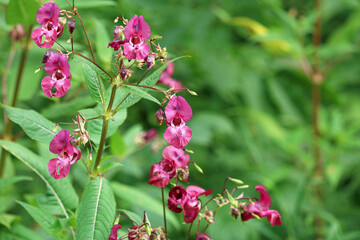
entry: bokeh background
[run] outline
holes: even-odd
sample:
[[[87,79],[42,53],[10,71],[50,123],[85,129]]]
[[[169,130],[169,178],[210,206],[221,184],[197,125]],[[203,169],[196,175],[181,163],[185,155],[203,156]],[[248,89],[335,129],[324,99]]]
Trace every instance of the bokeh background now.
[[[221,209],[208,232],[213,239],[290,239],[359,239],[360,205],[359,145],[360,113],[360,70],[359,66],[360,20],[360,2],[356,0],[336,0],[316,1],[321,4],[317,8],[314,1],[276,0],[120,0],[116,1],[74,0],[84,21],[96,50],[96,58],[105,69],[111,69],[111,50],[105,47],[112,37],[115,17],[122,16],[129,19],[135,14],[142,15],[151,27],[152,36],[163,35],[160,45],[167,47],[170,57],[190,55],[175,62],[175,72],[173,77],[198,94],[197,98],[184,91],[180,93],[192,106],[194,115],[189,125],[193,131],[193,136],[188,148],[195,152],[191,157],[203,170],[203,175],[191,167],[190,183],[221,193],[225,177],[230,176],[243,180],[251,188],[244,190],[246,195],[259,196],[254,190],[255,185],[262,184],[267,188],[272,200],[271,208],[280,211],[283,225],[271,227],[267,220],[233,221],[228,208]],[[141,132],[153,128],[158,129],[159,137],[155,144],[159,144],[166,126],[159,127],[153,116],[159,107],[153,103],[143,100],[128,111],[128,119],[109,140],[107,154],[123,164],[108,174],[108,179],[130,187],[129,192],[122,192],[126,187],[118,185],[115,191],[119,209],[127,209],[140,215],[146,209],[154,227],[163,224],[158,209],[161,197],[160,190],[147,184],[150,166],[160,161],[162,149],[153,153],[154,143],[139,147],[138,140]],[[54,122],[69,122],[79,110],[95,105],[87,93],[81,68],[71,65],[72,87],[65,98],[48,100],[41,91],[40,81],[44,75],[42,71],[35,74],[45,51],[32,43],[25,68],[18,103],[18,107],[35,109]],[[27,201],[41,206],[41,200],[46,194],[46,186],[20,162],[13,159],[7,166],[6,175],[23,174],[33,176],[33,180],[2,191],[0,211],[20,216],[14,223],[32,228],[37,234],[52,239],[32,221],[31,217],[13,200]],[[12,48],[15,52],[14,61],[7,78],[8,99],[11,99],[19,64],[23,40],[13,45],[8,33],[12,28],[5,15],[8,0],[0,0],[0,72],[2,76]],[[306,71],[306,67],[315,65],[324,80],[319,84],[320,100],[318,124],[321,137],[314,142],[312,117],[313,105],[313,83]],[[89,179],[79,163],[73,169],[70,176],[79,194]],[[184,239],[187,229],[182,223],[182,216],[173,216],[169,227],[173,239]],[[47,158],[52,157],[45,146],[29,140],[25,135],[17,140]],[[76,20],[77,28],[74,34],[75,48],[80,52],[86,53],[87,43],[79,24]],[[315,165],[314,148],[316,144],[320,148],[323,175],[315,177]],[[313,45],[314,25],[321,14],[321,42],[318,47]],[[56,0],[59,6],[67,7],[64,0]],[[321,189],[322,198],[316,194],[316,189]],[[4,123],[1,117],[0,129],[4,129]],[[61,43],[66,45],[66,32]],[[132,226],[124,220],[123,226]],[[7,198],[3,192],[12,193]],[[14,133],[21,130],[15,126]]]

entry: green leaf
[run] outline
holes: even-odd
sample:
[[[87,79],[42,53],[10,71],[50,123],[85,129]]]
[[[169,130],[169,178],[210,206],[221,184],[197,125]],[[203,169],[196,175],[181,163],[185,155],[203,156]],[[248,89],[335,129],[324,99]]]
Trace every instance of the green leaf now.
[[[11,229],[11,224],[16,221],[20,220],[20,217],[15,215],[4,213],[0,213],[0,225],[2,225],[8,228],[9,229]]]
[[[116,196],[134,206],[139,206],[145,209],[143,210],[149,212],[152,212],[162,217],[163,216],[162,203],[159,201],[155,199],[143,191],[141,191],[131,186],[126,185],[115,182],[113,182],[112,187]],[[179,227],[179,223],[177,219],[172,212],[168,211],[167,214],[167,218],[172,225],[176,228],[178,229]]]
[[[25,202],[17,201],[21,206],[25,208],[25,209],[34,219],[37,222],[50,234],[56,237],[62,238],[64,239],[66,234],[62,233],[63,230],[59,221],[57,218],[48,212],[44,210],[26,203]]]
[[[66,208],[71,209],[76,209],[78,202],[78,197],[73,187],[67,178],[57,180],[52,177],[48,171],[48,168],[45,160],[40,157],[21,145],[17,143],[0,140],[0,145],[26,165],[33,171],[45,182],[48,187],[50,191],[56,198],[58,203],[61,208],[64,215],[68,217],[66,210]]]
[[[2,189],[8,186],[18,182],[20,181],[27,180],[32,180],[32,178],[31,177],[23,176],[16,176],[12,177],[6,178],[1,178],[0,181],[0,189]]]
[[[121,93],[117,93],[114,102],[114,106],[116,106],[116,109],[124,109],[128,108],[138,102],[141,98],[140,96],[123,91],[119,90],[117,90]],[[161,74],[170,63],[171,63],[183,57],[179,57],[172,60],[168,62],[156,70],[143,80],[140,84],[144,86],[146,86],[153,87],[156,83],[160,77]],[[147,89],[143,91],[147,92]]]
[[[88,65],[88,66],[98,74],[99,74],[101,78],[107,81],[110,81],[111,79],[111,77],[103,70],[98,66],[92,62],[80,56],[75,54],[71,54],[69,57],[69,61],[73,61],[77,63],[80,63]]]
[[[114,195],[109,182],[105,178],[101,177],[97,177],[97,178],[88,183],[85,189],[78,209],[76,223],[76,239],[79,240],[107,239],[109,237],[115,216],[116,206]]]
[[[53,132],[53,128],[55,127],[55,123],[50,121],[37,112],[32,110],[28,110],[17,108],[12,107],[1,104],[0,103],[0,107],[5,109],[10,120],[19,125],[20,125],[27,135],[31,138],[37,141],[49,144],[55,135],[56,133]],[[58,127],[58,131],[62,128]]]
[[[141,217],[137,214],[133,212],[123,209],[118,209],[119,212],[121,212],[127,216],[133,221],[137,223],[139,226],[142,222],[142,217]],[[120,220],[122,217],[121,215]]]
[[[105,88],[101,80],[98,76],[96,72],[87,64],[83,64],[83,70],[85,78],[86,84],[89,90],[89,92],[93,100],[102,105],[104,105],[105,102],[104,97],[104,90]]]
[[[96,51],[100,58],[102,62],[104,62],[107,66],[111,63],[112,57],[113,49],[108,47],[109,42],[112,41],[109,36],[110,31],[107,31],[106,26],[101,22],[103,21],[95,20],[95,41]]]
[[[138,87],[134,86],[126,85],[124,86],[122,86],[121,89],[122,90],[128,93],[133,94],[140,97],[140,98],[144,98],[154,102],[158,104],[159,105],[161,104],[157,99],[148,93]]]
[[[117,131],[116,133],[111,136],[110,141],[110,147],[111,153],[116,155],[121,156],[126,153],[127,148],[124,140],[122,135]]]
[[[123,166],[124,165],[118,162],[110,161],[111,162],[103,163],[101,165],[99,173],[100,171],[100,173],[108,171],[114,168]]]
[[[43,240],[43,237],[41,237],[36,233],[30,230],[29,229],[29,228],[24,226],[20,224],[15,224],[17,223],[13,224],[12,225],[10,230],[8,230],[2,229],[0,233],[0,240]]]
[[[26,25],[26,26],[36,22],[36,13],[40,6],[38,1],[36,0],[10,0],[10,1],[7,7],[6,14],[6,20],[7,24],[12,25],[19,24]]]
[[[86,130],[87,130],[92,141],[97,145],[100,143],[101,133],[102,131],[103,119],[101,118],[93,120],[87,122],[85,126]],[[127,111],[128,110],[124,109],[118,112],[114,115],[112,119],[110,119],[108,125],[107,136],[105,137],[109,137],[113,135],[121,124],[124,122],[127,116]],[[79,112],[86,118],[92,118],[101,115],[100,111],[98,106],[97,108],[80,110]]]

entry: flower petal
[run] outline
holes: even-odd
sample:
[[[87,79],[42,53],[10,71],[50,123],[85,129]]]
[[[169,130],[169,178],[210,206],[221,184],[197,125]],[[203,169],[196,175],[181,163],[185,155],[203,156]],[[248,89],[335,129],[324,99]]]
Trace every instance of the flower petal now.
[[[45,72],[51,75],[57,71],[57,70],[61,70],[62,74],[63,74],[68,78],[70,78],[71,77],[70,72],[70,66],[67,59],[66,55],[62,54],[52,53],[45,65]]]
[[[167,120],[167,122],[172,122],[175,117],[179,117],[180,118],[184,121],[189,121],[192,117],[192,110],[190,106],[186,100],[183,97],[179,96],[175,96],[170,99],[165,109],[165,113]]]
[[[33,40],[39,47],[44,48],[49,48],[53,46],[54,42],[51,38],[52,34],[53,34],[52,31],[46,31],[41,28],[36,28],[32,33],[32,38]],[[42,39],[44,35],[46,35],[45,40],[42,44]],[[56,38],[55,39],[56,41]]]
[[[55,97],[61,97],[65,95],[71,86],[71,83],[69,79],[66,79],[62,80],[56,81],[55,89],[58,90],[52,95]]]
[[[57,158],[53,158],[55,159],[51,159],[48,164],[48,168],[50,175],[54,177],[56,179],[60,179],[66,177],[70,170],[70,162],[67,160],[61,160]]]
[[[151,34],[150,27],[145,21],[143,17],[144,16],[140,16],[134,15],[134,16],[128,23],[125,28],[124,34],[125,34],[126,39],[130,39],[131,38],[135,35],[137,35],[141,36],[142,40],[145,41],[149,40]]]
[[[61,152],[65,150],[69,152],[72,156],[74,150],[70,143],[70,131],[68,130],[60,130],[54,137],[50,143],[49,148],[50,151],[55,154],[59,154]]]
[[[263,207],[266,208],[270,207],[271,203],[271,200],[269,194],[268,195],[267,191],[263,185],[257,185],[256,187],[255,185],[255,190],[260,192],[260,200],[256,202],[260,202]]]
[[[43,25],[50,21],[57,24],[60,11],[56,3],[47,2],[41,6],[37,12],[36,17],[37,22],[41,25]]]
[[[174,162],[174,166],[176,169],[181,168],[188,164],[190,157],[189,155],[183,153],[185,152],[182,149],[176,148],[170,145],[171,146],[168,146],[163,150],[162,155],[164,159],[167,159]]]
[[[134,59],[136,56],[135,49],[131,43],[125,43],[124,46],[124,54],[127,59],[130,60]]]
[[[174,127],[170,126],[167,128],[163,135],[166,140],[173,146],[177,148],[182,148],[188,144],[191,139],[192,133],[191,129],[188,127],[183,125],[183,126]]]
[[[56,82],[56,80],[53,80],[52,77],[48,76],[47,76],[43,78],[41,84],[42,89],[45,95],[51,98],[52,98],[52,89]]]
[[[135,60],[140,60],[144,59],[149,53],[150,51],[150,47],[147,43],[143,43],[141,44],[137,44],[136,46],[135,53],[136,55]]]

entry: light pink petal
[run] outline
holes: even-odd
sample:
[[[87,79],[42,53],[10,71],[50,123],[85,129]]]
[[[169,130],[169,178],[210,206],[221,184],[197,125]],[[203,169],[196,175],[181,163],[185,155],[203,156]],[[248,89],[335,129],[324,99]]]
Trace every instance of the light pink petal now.
[[[174,73],[174,62],[171,62],[166,68],[164,72],[166,72],[169,77]],[[168,62],[172,59],[168,59],[167,62]]]
[[[56,3],[47,2],[40,7],[36,15],[36,19],[39,24],[42,25],[43,25],[50,21],[57,24],[60,11]]]
[[[36,28],[32,33],[32,38],[35,43],[40,47],[43,48],[49,48],[53,46],[54,42],[51,37],[53,36],[53,32],[51,31],[46,31],[41,28]],[[44,39],[42,39],[45,34],[46,36],[44,42],[41,41]],[[56,38],[55,39],[56,41]]]
[[[124,51],[125,57],[129,60],[131,60],[135,58],[136,56],[135,49],[132,45],[131,43],[125,43],[124,46]]]
[[[150,46],[146,43],[141,43],[143,44],[139,44],[135,45],[136,49],[135,47],[135,53],[136,55],[135,60],[141,60],[145,58],[149,53],[150,51]]]
[[[60,179],[66,177],[70,170],[70,162],[66,160],[61,160],[57,158],[53,158],[55,159],[51,159],[48,164],[48,169],[51,176],[52,176],[56,179]]]
[[[189,162],[190,156],[186,154],[184,154],[184,152],[182,149],[176,148],[170,145],[171,146],[167,146],[163,151],[162,155],[164,159],[172,160],[176,169],[184,167]]]
[[[161,76],[157,83],[160,84],[166,85],[170,87],[168,88],[172,88],[174,92],[178,92],[182,90],[184,88],[181,82],[179,82],[179,81],[172,78],[168,77],[161,79]],[[163,72],[162,74],[164,74]]]
[[[271,203],[271,201],[270,197],[267,192],[267,191],[263,185],[257,185],[255,188],[255,190],[260,192],[260,200],[255,202],[260,202],[263,207],[266,208],[270,207]]]
[[[71,83],[69,79],[63,79],[65,80],[60,80],[56,82],[55,88],[57,91],[52,95],[55,97],[61,97],[65,95],[71,86]]]
[[[131,38],[135,35],[137,35],[141,37],[143,41],[145,41],[149,40],[151,34],[150,27],[145,21],[143,17],[144,16],[137,17],[139,16],[135,15],[134,16],[128,23],[125,28],[124,34],[125,34],[126,39],[130,39]]]
[[[62,54],[52,53],[45,65],[45,70],[48,74],[52,74],[58,70],[61,70],[64,75],[68,76],[70,73],[70,66],[68,62],[66,55]]]
[[[41,84],[42,89],[45,95],[51,98],[52,98],[52,89],[56,82],[56,80],[53,80],[52,77],[48,76],[47,76],[43,78]]]
[[[177,117],[181,118],[181,119],[186,122],[192,118],[192,110],[190,106],[186,100],[183,97],[179,96],[175,96],[170,99],[165,109],[165,113],[167,120],[167,122],[172,122],[175,117]]]
[[[191,129],[190,128],[186,126],[182,126],[176,127],[169,126],[166,130],[163,136],[171,145],[177,148],[182,148],[188,144],[191,139],[192,133]]]
[[[50,143],[49,148],[50,151],[55,154],[59,154],[62,151],[66,149],[67,151],[70,147],[73,148],[70,143],[70,131],[68,130],[60,130],[54,137]]]

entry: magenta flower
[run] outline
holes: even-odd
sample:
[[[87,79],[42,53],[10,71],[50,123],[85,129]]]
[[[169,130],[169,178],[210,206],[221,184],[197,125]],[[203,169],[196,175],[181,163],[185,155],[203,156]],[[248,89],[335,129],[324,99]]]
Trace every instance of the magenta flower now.
[[[168,146],[163,150],[162,154],[163,158],[169,160],[173,162],[175,169],[178,169],[183,167],[187,165],[189,161],[190,157],[189,155],[183,153],[185,152],[182,149],[176,148],[172,146]]]
[[[113,226],[111,232],[111,233],[108,240],[118,240],[117,232],[119,228],[120,230],[121,226],[120,224],[116,224],[114,225]]]
[[[207,234],[198,232],[196,235],[196,239],[194,240],[212,240]]]
[[[174,72],[174,64],[172,61],[167,67],[161,74],[161,75],[157,83],[160,84],[166,85],[173,89],[174,92],[177,92],[184,88],[183,87],[182,83],[177,80],[176,80],[171,77]]]
[[[47,2],[40,7],[36,15],[37,22],[43,27],[35,29],[32,33],[32,38],[37,45],[42,48],[48,48],[52,47],[57,38],[61,36],[63,31],[63,27],[58,21],[60,11],[56,3]],[[43,37],[45,34],[45,39],[43,42]]]
[[[164,138],[172,145],[177,148],[182,148],[188,144],[191,139],[192,135],[192,131],[189,127],[185,126],[186,122],[192,118],[192,110],[190,106],[187,102],[183,97],[179,96],[178,97],[174,96],[170,100],[165,108],[166,122],[168,126],[164,134]]]
[[[175,170],[173,162],[169,160],[165,159],[156,164],[152,165],[152,166],[150,170],[150,177],[148,183],[151,185],[159,187],[164,187],[168,185],[170,179],[174,177],[176,174],[176,170]]]
[[[271,204],[271,200],[264,186],[262,185],[257,185],[254,189],[260,192],[260,200],[254,202],[247,205],[246,209],[241,215],[242,221],[246,221],[255,217],[251,214],[255,214],[260,217],[266,217],[267,219],[271,224],[272,227],[274,224],[281,225],[281,217],[277,210],[270,210],[269,208]]]
[[[124,53],[127,59],[129,60],[133,59],[137,60],[141,60],[145,58],[149,54],[150,50],[150,46],[146,43],[143,42],[149,40],[151,32],[150,27],[145,21],[142,16],[135,15],[128,23],[125,28],[124,32],[125,38],[129,41],[124,44]]]
[[[49,171],[51,175],[56,179],[60,179],[66,177],[70,170],[70,166],[76,162],[81,158],[81,151],[71,145],[70,140],[70,134],[69,130],[61,130],[53,139],[50,143],[49,150],[53,153],[58,155],[58,158],[54,158],[49,161],[48,166]]]
[[[207,196],[212,193],[212,190],[205,190],[197,186],[188,186],[186,190],[181,186],[177,186],[170,190],[169,194],[168,205],[169,210],[177,213],[184,212],[184,222],[190,223],[194,221],[198,215],[201,206],[198,197],[201,195],[205,195]],[[182,208],[178,207],[179,204]]]
[[[45,64],[45,69],[46,73],[50,74],[52,76],[47,76],[42,79],[41,86],[43,91],[46,96],[50,97],[61,97],[66,94],[69,89],[71,85],[70,80],[71,79],[70,68],[66,55],[62,54],[52,53],[49,58]],[[55,88],[56,92],[53,93],[53,87]]]

